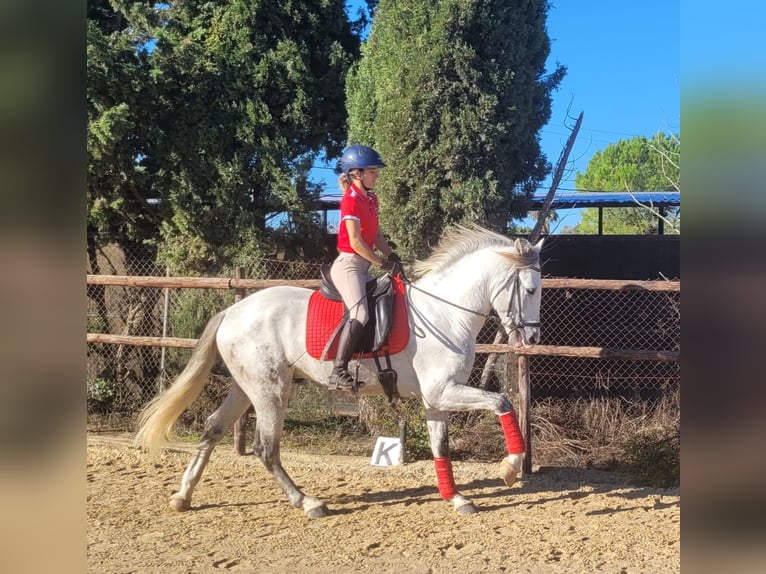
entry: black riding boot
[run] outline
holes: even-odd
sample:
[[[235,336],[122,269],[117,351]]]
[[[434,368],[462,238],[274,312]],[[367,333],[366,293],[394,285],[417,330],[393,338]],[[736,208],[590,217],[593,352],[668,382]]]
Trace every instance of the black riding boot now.
[[[327,382],[331,388],[337,387],[347,389],[354,389],[355,382],[354,378],[347,370],[349,362],[353,354],[361,342],[364,331],[364,325],[355,319],[351,319],[344,326],[341,333],[337,352],[333,370]]]

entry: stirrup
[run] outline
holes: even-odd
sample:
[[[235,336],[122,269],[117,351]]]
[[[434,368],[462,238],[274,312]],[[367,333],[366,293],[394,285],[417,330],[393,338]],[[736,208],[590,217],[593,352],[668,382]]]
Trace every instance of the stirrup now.
[[[356,382],[352,375],[345,370],[337,372],[332,372],[328,379],[328,386],[329,390],[334,390],[338,388],[348,390],[356,390],[357,387]]]

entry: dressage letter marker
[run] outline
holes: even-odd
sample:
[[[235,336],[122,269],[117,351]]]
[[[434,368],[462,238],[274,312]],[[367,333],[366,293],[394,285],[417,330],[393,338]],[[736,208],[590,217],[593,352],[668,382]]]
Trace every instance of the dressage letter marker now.
[[[377,466],[389,466],[401,464],[402,447],[399,438],[382,437],[378,437],[377,442],[371,460],[371,464]]]

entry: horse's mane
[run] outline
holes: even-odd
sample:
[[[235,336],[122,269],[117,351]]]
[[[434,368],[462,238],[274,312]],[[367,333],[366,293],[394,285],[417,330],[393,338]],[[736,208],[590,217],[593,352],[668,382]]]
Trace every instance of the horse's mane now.
[[[470,226],[456,226],[447,231],[427,259],[415,261],[412,272],[413,277],[417,279],[431,272],[446,268],[465,255],[487,247],[496,247],[503,250],[502,255],[508,258],[515,264],[521,266],[535,265],[539,260],[539,253],[528,240],[522,238],[516,239],[509,238],[476,225]]]

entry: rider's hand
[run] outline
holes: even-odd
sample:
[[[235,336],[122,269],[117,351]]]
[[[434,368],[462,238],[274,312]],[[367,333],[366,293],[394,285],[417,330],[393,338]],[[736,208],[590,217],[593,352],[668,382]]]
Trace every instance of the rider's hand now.
[[[381,269],[390,275],[395,275],[398,269],[398,264],[393,261],[389,260],[384,260],[381,265]]]
[[[403,269],[402,268],[401,260],[395,252],[391,252],[387,257],[387,260],[382,263],[381,268],[392,277],[401,274]]]

